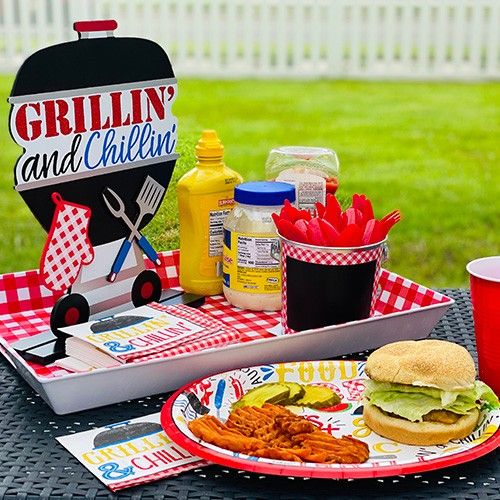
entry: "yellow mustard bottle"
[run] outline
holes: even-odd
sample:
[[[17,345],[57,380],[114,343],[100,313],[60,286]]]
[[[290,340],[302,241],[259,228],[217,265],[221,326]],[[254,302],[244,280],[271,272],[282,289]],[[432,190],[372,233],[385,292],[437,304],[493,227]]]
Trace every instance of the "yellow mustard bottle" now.
[[[214,130],[205,130],[195,149],[197,160],[195,167],[184,175],[177,184],[180,233],[180,285],[185,291],[201,295],[214,295],[222,293],[222,270],[223,224],[226,217],[234,206],[234,187],[243,181],[241,175],[226,166],[223,161],[224,148]]]

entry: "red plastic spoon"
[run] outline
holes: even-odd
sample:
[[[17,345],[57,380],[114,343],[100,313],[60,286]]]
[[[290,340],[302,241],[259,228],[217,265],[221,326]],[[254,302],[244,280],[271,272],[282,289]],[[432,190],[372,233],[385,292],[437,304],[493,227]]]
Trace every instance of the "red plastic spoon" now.
[[[334,195],[327,195],[327,198],[325,210],[323,217],[327,221],[338,230],[340,230],[343,228],[342,217],[342,209],[337,199]]]
[[[340,234],[336,241],[336,246],[341,247],[351,247],[360,246],[361,244],[363,234],[361,228],[355,224],[349,224]]]
[[[334,226],[330,224],[327,220],[323,219],[319,219],[319,222],[325,244],[328,246],[335,246],[339,233]]]
[[[325,246],[325,241],[323,235],[320,224],[320,218],[314,217],[309,221],[307,229],[307,233],[309,244],[321,246]]]
[[[280,219],[278,225],[278,230],[281,235],[286,238],[300,243],[307,243],[307,238],[305,234],[300,231],[297,227],[288,220],[284,219]]]
[[[372,235],[377,221],[376,220],[372,218],[366,223],[362,239],[362,245],[369,245],[372,240]]]

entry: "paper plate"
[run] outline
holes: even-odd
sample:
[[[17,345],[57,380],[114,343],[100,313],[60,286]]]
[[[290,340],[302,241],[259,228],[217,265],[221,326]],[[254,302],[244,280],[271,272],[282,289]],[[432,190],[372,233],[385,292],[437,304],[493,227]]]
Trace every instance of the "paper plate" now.
[[[500,444],[500,410],[483,411],[477,429],[466,438],[452,441],[445,445],[431,446],[413,446],[401,444],[375,434],[363,423],[361,396],[364,387],[363,380],[367,378],[364,372],[365,361],[310,361],[263,365],[230,371],[202,379],[184,386],[167,401],[162,409],[161,422],[165,431],[172,440],[191,453],[221,465],[259,473],[303,477],[328,478],[370,478],[421,472],[450,466],[472,460],[496,449]],[[228,417],[232,404],[250,389],[266,383],[282,381],[331,386],[339,395],[342,401],[339,405],[322,411],[308,408],[293,407],[293,411],[302,415],[336,437],[351,435],[369,444],[370,458],[365,464],[333,464],[301,463],[253,457],[220,448],[195,437],[188,428],[188,422],[205,414],[211,414],[224,422]]]

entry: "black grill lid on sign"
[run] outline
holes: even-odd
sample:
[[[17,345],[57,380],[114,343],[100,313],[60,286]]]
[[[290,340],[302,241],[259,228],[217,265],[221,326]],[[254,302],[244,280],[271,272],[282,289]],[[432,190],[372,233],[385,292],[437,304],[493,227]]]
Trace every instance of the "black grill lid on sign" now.
[[[139,81],[154,80],[175,77],[171,64],[164,50],[156,43],[147,39],[121,37],[115,38],[112,33],[117,26],[116,21],[86,21],[74,23],[74,28],[79,34],[79,40],[51,46],[38,51],[26,59],[17,74],[11,93],[11,97],[64,90],[68,90]]]
[[[79,40],[47,47],[35,53],[26,60],[18,71],[9,100],[12,105],[10,122],[11,132],[15,140],[25,150],[15,166],[15,187],[44,229],[49,233],[54,213],[53,193],[57,193],[62,199],[90,208],[92,214],[88,230],[90,242],[94,247],[129,237],[130,229],[113,215],[105,204],[102,196],[105,189],[112,188],[122,200],[129,219],[135,221],[139,214],[137,199],[148,176],[165,188],[153,210],[147,211],[138,223],[137,230],[141,230],[151,221],[159,207],[169,183],[176,162],[175,145],[177,133],[176,120],[170,109],[177,92],[175,76],[169,59],[162,47],[152,41],[139,38],[114,37],[113,30],[118,26],[115,20],[77,22],[73,26],[79,34]],[[143,90],[164,88],[165,118],[145,119],[146,113],[154,113],[155,106],[138,111],[139,120],[126,120],[127,110],[101,112],[100,106],[109,106],[112,94],[123,92],[123,106],[134,106],[130,102],[132,92],[142,92],[140,100],[145,99]],[[117,164],[107,164],[97,168],[83,165],[82,159],[92,133],[101,134],[93,143],[97,155],[105,142],[106,132],[117,131],[106,154],[110,155],[112,147],[116,150]],[[35,125],[38,129],[48,126],[47,101],[65,100],[70,131],[64,134],[59,130],[49,136],[48,132],[33,137]],[[135,153],[130,161],[126,153],[132,137],[131,126],[143,128],[152,124],[152,131],[145,142],[146,154]],[[81,133],[77,133],[78,126],[72,120],[77,113],[77,101],[86,109]],[[88,110],[91,97],[96,97],[96,115],[101,126],[96,126]],[[57,128],[61,129],[61,118],[52,112],[50,123],[58,123]],[[17,130],[20,122],[26,136],[20,138]],[[17,116],[22,107],[24,111],[19,122]],[[135,147],[142,142],[135,138]]]

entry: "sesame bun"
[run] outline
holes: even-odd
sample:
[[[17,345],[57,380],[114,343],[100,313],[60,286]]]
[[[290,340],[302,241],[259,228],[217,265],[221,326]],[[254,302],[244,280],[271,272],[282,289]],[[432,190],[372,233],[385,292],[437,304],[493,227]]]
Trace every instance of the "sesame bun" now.
[[[479,419],[479,411],[476,409],[471,410],[465,415],[461,417],[454,424],[447,424],[435,422],[412,422],[403,418],[393,417],[382,411],[376,406],[369,404],[365,404],[363,412],[363,417],[365,422],[368,427],[378,434],[384,437],[401,443],[422,446],[444,444],[453,439],[460,439],[469,435],[475,428]]]
[[[366,374],[373,380],[380,382],[386,382],[420,386],[434,387],[444,390],[460,390],[472,387],[475,381],[476,373],[473,359],[465,348],[454,343],[438,340],[421,340],[419,341],[402,341],[388,344],[376,350],[368,357],[365,368]]]

